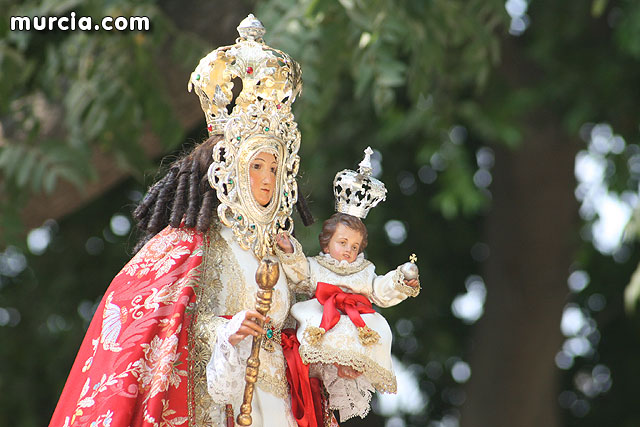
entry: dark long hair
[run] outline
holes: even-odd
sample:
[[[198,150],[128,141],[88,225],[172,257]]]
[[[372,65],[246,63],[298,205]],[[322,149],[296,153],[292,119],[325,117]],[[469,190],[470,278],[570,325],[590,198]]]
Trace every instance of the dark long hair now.
[[[182,226],[189,228],[195,228],[201,232],[206,232],[216,216],[216,209],[219,203],[215,191],[210,185],[207,178],[207,171],[212,162],[213,146],[222,139],[222,135],[213,135],[200,144],[191,152],[173,162],[165,176],[156,182],[149,190],[141,202],[133,212],[133,217],[143,234],[134,249],[134,253],[156,234],[169,225],[175,228]],[[296,207],[305,226],[311,225],[314,221],[303,196],[299,193]]]

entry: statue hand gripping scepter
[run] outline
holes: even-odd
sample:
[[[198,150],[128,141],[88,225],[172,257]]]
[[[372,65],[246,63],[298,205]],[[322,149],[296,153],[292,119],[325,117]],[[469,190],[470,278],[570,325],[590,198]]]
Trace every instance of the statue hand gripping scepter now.
[[[279,265],[277,259],[272,256],[265,256],[261,261],[255,276],[258,285],[256,310],[265,317],[270,308],[272,297],[272,291],[278,280],[279,276]],[[247,362],[245,378],[246,383],[243,398],[243,403],[240,408],[240,413],[237,418],[237,423],[241,426],[250,426],[252,423],[251,410],[251,404],[254,390],[254,386],[257,380],[260,362],[259,357],[260,348],[263,340],[263,335],[253,337],[251,352]],[[264,326],[263,320],[256,320],[260,327]]]

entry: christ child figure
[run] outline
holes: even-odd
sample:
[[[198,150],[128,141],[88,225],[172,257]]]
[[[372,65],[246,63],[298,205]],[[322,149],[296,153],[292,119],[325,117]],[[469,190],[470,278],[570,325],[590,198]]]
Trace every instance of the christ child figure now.
[[[398,304],[410,296],[418,296],[420,289],[415,264],[407,263],[381,276],[376,275],[374,264],[364,258],[363,252],[367,245],[367,230],[362,220],[369,210],[385,198],[386,190],[380,181],[370,176],[371,170],[369,157],[372,152],[369,147],[358,173],[348,170],[337,173],[334,183],[337,212],[324,222],[319,238],[322,252],[315,257],[305,257],[298,241],[287,235],[281,234],[276,237],[277,252],[288,280],[315,297],[308,300],[294,304],[290,312],[297,322],[297,337],[300,344],[299,351],[303,362],[311,365],[311,371],[322,377],[323,383],[331,395],[330,408],[339,410],[341,422],[357,415],[364,418],[369,411],[372,390],[395,394],[397,387],[391,361],[392,333],[387,321],[372,308],[372,303],[380,307],[389,307]]]

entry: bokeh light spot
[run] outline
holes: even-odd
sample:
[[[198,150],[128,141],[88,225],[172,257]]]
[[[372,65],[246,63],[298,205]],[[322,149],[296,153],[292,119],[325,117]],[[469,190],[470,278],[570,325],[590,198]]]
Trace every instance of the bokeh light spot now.
[[[588,273],[582,270],[577,270],[572,272],[569,276],[568,280],[568,284],[569,288],[572,292],[577,293],[581,291],[586,288],[589,283],[590,279]]]
[[[487,170],[483,169],[479,169],[473,176],[473,181],[476,186],[480,188],[488,188],[492,182],[492,177],[491,173]]]
[[[27,261],[25,256],[17,247],[10,246],[2,253],[0,253],[0,274],[9,277],[15,277],[23,271],[27,266]]]
[[[587,303],[588,308],[593,311],[596,312],[602,311],[606,306],[606,299],[602,294],[596,293],[595,293],[588,298]]]
[[[400,245],[405,241],[407,237],[407,233],[405,225],[401,221],[395,220],[390,220],[385,224],[384,228],[387,236],[390,242],[394,245]]]
[[[468,277],[465,283],[467,290],[466,294],[460,294],[454,298],[451,307],[452,313],[458,318],[469,324],[478,320],[482,315],[484,311],[484,305],[486,297],[486,288],[481,276],[473,275]]]
[[[51,232],[48,227],[40,227],[31,230],[27,236],[27,245],[31,253],[35,255],[40,255],[44,253],[51,241]]]
[[[556,366],[560,369],[566,370],[570,369],[573,365],[574,361],[573,357],[569,354],[568,354],[563,351],[561,351],[556,354],[555,359]]]
[[[411,195],[415,193],[417,189],[416,179],[412,173],[405,171],[399,173],[397,178],[400,189],[403,195]]]
[[[116,235],[120,236],[124,236],[128,234],[131,228],[131,223],[129,219],[125,216],[121,214],[116,214],[111,218],[110,223],[110,227],[112,232]]]
[[[85,248],[87,252],[88,253],[95,256],[100,254],[103,251],[104,247],[104,242],[101,238],[93,236],[88,239],[85,245]]]
[[[565,308],[563,312],[561,323],[561,330],[565,336],[569,337],[577,335],[581,329],[585,327],[587,323],[585,315],[582,311],[577,305],[573,304],[568,304]]]
[[[429,165],[423,165],[418,171],[418,176],[421,182],[425,183],[426,184],[432,184],[437,178],[437,174],[435,170]]]
[[[464,383],[468,381],[471,375],[471,371],[470,367],[466,362],[462,361],[457,361],[451,369],[451,374],[454,380],[459,383]]]

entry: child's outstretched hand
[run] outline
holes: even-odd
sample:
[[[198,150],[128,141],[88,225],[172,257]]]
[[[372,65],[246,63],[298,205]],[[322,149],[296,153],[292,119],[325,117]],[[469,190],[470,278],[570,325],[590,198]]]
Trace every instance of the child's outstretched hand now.
[[[348,366],[340,365],[336,363],[333,364],[337,367],[337,374],[340,378],[351,379],[355,379],[359,377],[362,373]]]
[[[289,254],[294,252],[293,246],[289,237],[288,233],[284,232],[282,232],[277,234],[275,239],[278,246],[282,251]]]
[[[406,280],[405,278],[404,282],[405,284],[414,288],[418,287],[419,285],[419,281],[416,279]]]

